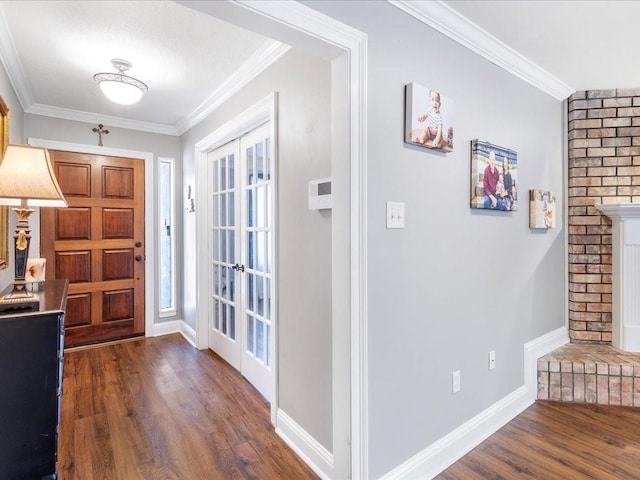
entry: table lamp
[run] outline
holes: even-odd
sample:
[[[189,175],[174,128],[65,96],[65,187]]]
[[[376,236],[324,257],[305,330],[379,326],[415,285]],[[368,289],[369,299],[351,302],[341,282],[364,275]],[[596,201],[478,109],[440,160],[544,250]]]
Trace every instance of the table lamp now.
[[[39,305],[39,297],[26,289],[25,275],[31,237],[30,233],[29,216],[35,211],[32,207],[66,207],[67,203],[64,198],[55,176],[47,149],[25,145],[8,145],[0,165],[0,205],[14,206],[13,210],[18,218],[14,236],[15,246],[15,278],[13,284],[0,294],[0,311],[11,309],[37,309]]]

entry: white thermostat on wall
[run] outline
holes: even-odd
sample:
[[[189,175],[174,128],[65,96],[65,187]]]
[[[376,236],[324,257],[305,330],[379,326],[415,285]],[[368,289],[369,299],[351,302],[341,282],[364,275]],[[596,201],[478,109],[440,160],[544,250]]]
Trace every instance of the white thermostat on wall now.
[[[332,181],[331,177],[321,179],[313,180],[309,181],[309,194],[308,206],[309,210],[332,209]]]

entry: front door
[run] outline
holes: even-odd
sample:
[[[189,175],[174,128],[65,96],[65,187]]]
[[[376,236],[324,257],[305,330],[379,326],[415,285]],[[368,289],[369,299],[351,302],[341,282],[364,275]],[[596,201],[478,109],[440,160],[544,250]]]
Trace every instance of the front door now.
[[[41,252],[46,261],[46,279],[69,279],[69,290],[65,319],[65,347],[101,342],[144,334],[145,321],[144,262],[145,257],[144,238],[144,160],[49,150],[54,170],[68,204],[67,208],[41,209]]]
[[[270,149],[270,125],[267,123],[208,154],[210,245],[210,264],[211,294],[209,332],[209,346],[237,369],[255,386],[269,402],[273,399],[273,377],[272,362],[274,293],[273,274],[273,177],[274,167]]]

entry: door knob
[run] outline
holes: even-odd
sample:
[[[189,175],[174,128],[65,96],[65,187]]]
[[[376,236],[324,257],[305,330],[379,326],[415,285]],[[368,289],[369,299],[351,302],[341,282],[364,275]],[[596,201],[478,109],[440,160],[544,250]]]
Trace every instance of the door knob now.
[[[143,257],[141,255],[137,255],[133,258],[135,258],[135,261],[139,262],[142,261]]]
[[[138,248],[142,246],[142,243],[138,241],[138,242],[135,243],[135,247],[139,247]]]
[[[243,265],[239,265],[237,262],[236,264],[231,266],[230,268],[235,269],[233,270],[244,272],[245,270],[245,266]]]

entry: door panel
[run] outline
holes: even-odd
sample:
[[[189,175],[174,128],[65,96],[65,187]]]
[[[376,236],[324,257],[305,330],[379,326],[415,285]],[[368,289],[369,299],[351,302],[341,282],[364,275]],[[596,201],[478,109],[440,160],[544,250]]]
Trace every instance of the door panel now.
[[[88,344],[144,334],[144,164],[143,160],[66,152],[51,150],[50,155],[58,181],[70,207],[63,209],[41,209],[41,251],[47,261],[46,278],[66,278],[70,281],[65,324],[65,346]]]
[[[273,164],[270,154],[270,129],[267,123],[241,138],[241,161],[245,169],[243,188],[245,192],[246,203],[243,207],[242,237],[247,268],[243,284],[246,300],[242,314],[245,331],[241,373],[270,401],[272,399],[274,382],[271,368],[272,344],[272,327],[273,307],[272,303],[273,253]]]
[[[211,293],[209,346],[243,374],[262,394],[268,401],[272,401],[274,380],[271,368],[272,343],[273,291],[272,269],[273,255],[273,198],[272,160],[270,156],[270,124],[265,124],[208,154],[210,243],[210,263]]]
[[[210,229],[211,255],[210,272],[212,284],[211,292],[209,342],[210,347],[237,369],[240,369],[240,344],[237,338],[237,310],[236,306],[237,298],[236,291],[239,272],[234,266],[240,264],[240,259],[235,257],[237,253],[236,216],[236,198],[237,194],[236,181],[236,162],[238,146],[237,141],[226,145],[209,154],[208,161]]]

